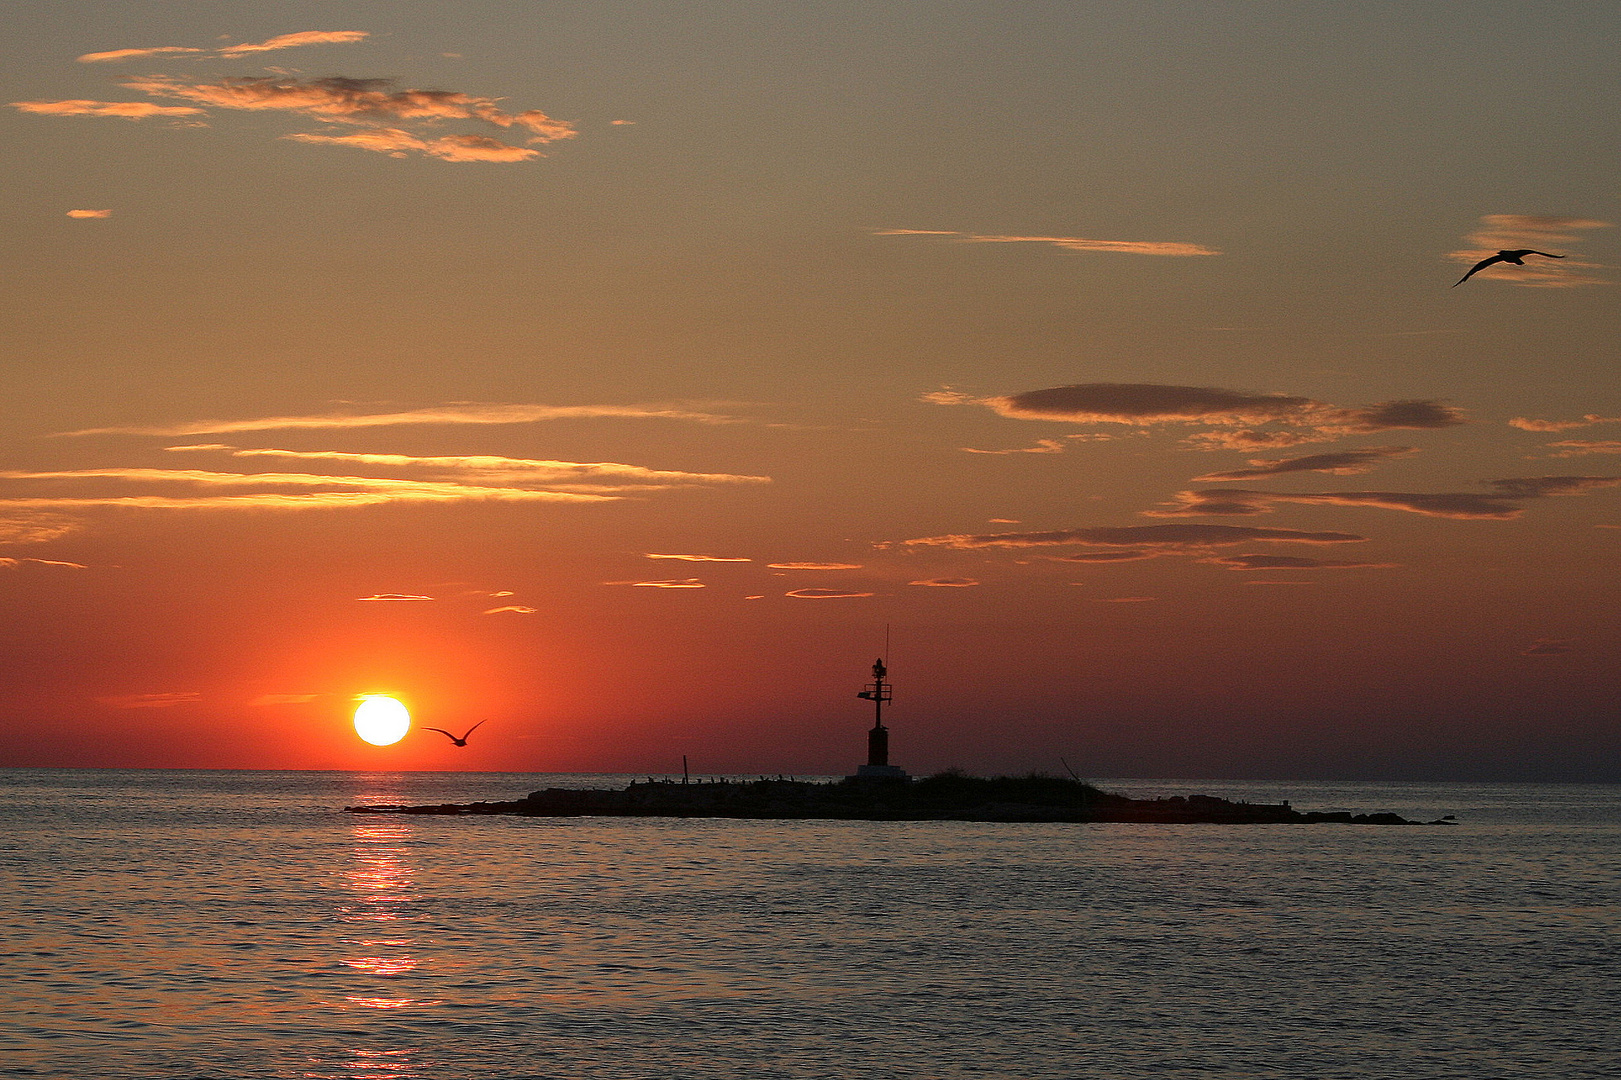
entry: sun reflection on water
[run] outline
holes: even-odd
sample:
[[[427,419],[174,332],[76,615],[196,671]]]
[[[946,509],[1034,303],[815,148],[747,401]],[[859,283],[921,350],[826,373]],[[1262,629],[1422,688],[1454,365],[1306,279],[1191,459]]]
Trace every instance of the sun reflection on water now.
[[[386,983],[411,976],[425,965],[420,956],[411,955],[415,938],[408,933],[415,918],[410,906],[421,898],[415,886],[417,870],[408,857],[416,832],[410,820],[359,818],[353,825],[352,863],[337,875],[345,894],[336,914],[343,923],[355,924],[356,935],[341,939],[340,963],[358,976],[350,992],[328,1004],[340,1012],[377,1015],[442,1004],[441,1000],[415,997]],[[415,1048],[388,1046],[350,1049],[346,1059],[329,1062],[330,1075],[365,1080],[400,1080],[418,1074],[422,1066]],[[386,1027],[373,1031],[382,1042]]]

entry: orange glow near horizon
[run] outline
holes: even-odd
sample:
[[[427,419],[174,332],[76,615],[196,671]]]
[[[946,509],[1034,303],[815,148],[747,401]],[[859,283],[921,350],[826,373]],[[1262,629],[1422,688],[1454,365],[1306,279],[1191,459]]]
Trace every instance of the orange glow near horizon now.
[[[397,743],[410,731],[411,720],[408,710],[399,700],[390,696],[370,694],[361,696],[361,701],[354,714],[353,722],[357,735],[363,740],[373,745],[385,746]]]

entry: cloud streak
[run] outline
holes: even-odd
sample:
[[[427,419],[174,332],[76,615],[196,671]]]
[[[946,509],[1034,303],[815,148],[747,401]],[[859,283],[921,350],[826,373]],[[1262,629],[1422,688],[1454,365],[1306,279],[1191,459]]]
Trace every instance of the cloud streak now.
[[[1291,459],[1252,459],[1250,463],[1254,468],[1213,473],[1193,478],[1197,482],[1218,482],[1235,481],[1301,472],[1315,472],[1339,475],[1361,474],[1370,471],[1378,462],[1414,452],[1414,447],[1381,446],[1305,456]]]
[[[1341,560],[1321,560],[1302,557],[1259,554],[1211,557],[1200,561],[1240,571],[1269,570],[1377,568],[1394,568],[1397,564]]]
[[[371,35],[364,31],[301,31],[277,36],[259,43],[245,43],[213,49],[173,46],[122,49],[84,54],[77,57],[77,62],[90,64],[109,63],[163,56],[215,57],[232,59],[253,54],[311,45],[356,43],[364,40]]]
[[[536,404],[465,403],[383,413],[337,413],[267,417],[238,420],[207,420],[159,426],[100,427],[60,433],[62,437],[114,434],[173,436],[201,434],[225,434],[246,431],[310,429],[345,429],[384,426],[428,425],[502,425],[573,419],[667,419],[709,424],[738,423],[734,418],[673,404],[556,406]]]
[[[1044,244],[1072,251],[1115,253],[1176,257],[1220,255],[1220,251],[1196,244],[1183,242],[1145,241],[1117,241],[1068,236],[1032,236],[976,234],[939,230],[881,229],[872,231],[874,236],[927,236],[950,237],[960,243],[1031,243]]]
[[[1472,264],[1496,254],[1499,250],[1567,248],[1580,241],[1582,232],[1611,227],[1613,223],[1589,219],[1511,214],[1483,215],[1479,227],[1464,239],[1471,247],[1447,253],[1446,259],[1461,264]],[[1568,256],[1559,261],[1537,259],[1520,266],[1502,263],[1486,268],[1478,276],[1526,287],[1560,288],[1609,283],[1604,278],[1582,272],[1602,268],[1604,264],[1578,261]]]
[[[1204,548],[1250,542],[1333,544],[1366,541],[1366,537],[1340,532],[1323,532],[1213,525],[1154,525],[1150,526],[1101,527],[1033,532],[946,535],[905,540],[902,544],[909,547],[934,546],[961,549],[1002,548],[1026,548],[1056,546],[1093,546],[1167,550]],[[1124,557],[1112,554],[1111,562]]]
[[[1087,383],[1045,388],[1007,396],[975,399],[951,390],[925,395],[925,399],[938,404],[982,404],[1009,418],[1095,425],[1123,425],[1142,430],[1156,426],[1195,425],[1219,429],[1191,435],[1185,443],[1203,449],[1249,449],[1286,446],[1396,429],[1439,429],[1467,422],[1461,410],[1432,399],[1394,400],[1347,408],[1296,395],[1153,383]]]
[[[235,457],[325,461],[393,468],[419,468],[460,483],[470,478],[484,484],[511,483],[545,483],[555,489],[601,493],[632,485],[647,490],[693,486],[771,483],[770,477],[752,475],[701,473],[654,469],[614,462],[581,463],[556,460],[512,458],[492,455],[428,456],[353,453],[333,451],[296,451],[272,448],[238,448],[211,444],[202,446],[181,446],[165,448],[171,451],[223,451]]]
[[[51,116],[115,117],[130,120],[170,117],[185,117],[203,115],[205,111],[199,108],[182,106],[164,106],[143,102],[107,102],[78,99],[53,101],[22,101],[9,103],[10,107],[26,113]]]
[[[1285,493],[1244,489],[1213,489],[1180,492],[1168,509],[1144,511],[1145,516],[1164,517],[1219,515],[1245,515],[1269,513],[1276,503],[1377,507],[1442,518],[1508,520],[1522,515],[1521,501],[1553,496],[1581,494],[1621,484],[1621,477],[1587,476],[1544,476],[1487,481],[1494,490],[1483,493],[1425,493],[1368,491]]]
[[[871,592],[851,591],[827,588],[805,588],[789,591],[783,595],[794,598],[821,599],[852,598],[870,597],[876,594]]]

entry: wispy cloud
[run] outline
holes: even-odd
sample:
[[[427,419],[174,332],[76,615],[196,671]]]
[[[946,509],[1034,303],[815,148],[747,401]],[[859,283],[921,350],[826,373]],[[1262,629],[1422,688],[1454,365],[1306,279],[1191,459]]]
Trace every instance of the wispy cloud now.
[[[166,483],[212,488],[293,487],[316,487],[328,489],[317,494],[259,496],[225,495],[174,500],[173,506],[226,505],[260,499],[268,506],[275,500],[294,498],[292,505],[326,502],[332,505],[353,505],[368,502],[530,501],[551,502],[596,502],[619,498],[614,495],[515,487],[502,487],[442,481],[282,472],[240,473],[142,468],[102,468],[47,471],[2,471],[0,480],[107,480],[136,483]],[[78,498],[0,498],[0,506],[31,507],[106,505],[167,505],[165,501],[148,501],[151,497]]]
[[[524,605],[508,605],[485,610],[483,614],[490,615],[506,613],[523,614],[532,614],[536,613],[538,609]]]
[[[247,702],[250,707],[260,707],[303,704],[316,700],[323,695],[315,694],[263,694]]]
[[[1587,414],[1578,420],[1544,420],[1521,417],[1509,419],[1508,424],[1526,431],[1546,433],[1555,433],[1600,424],[1621,423],[1621,417],[1607,417],[1596,414]]]
[[[1271,512],[1272,504],[1285,503],[1373,507],[1455,519],[1512,519],[1522,515],[1521,501],[1560,495],[1574,495],[1621,484],[1621,477],[1585,476],[1544,476],[1487,481],[1493,490],[1485,493],[1423,493],[1368,491],[1285,493],[1244,489],[1214,489],[1180,492],[1169,509],[1144,511],[1145,516],[1160,517],[1261,514]]]
[[[199,692],[160,692],[150,693],[104,696],[94,699],[103,704],[122,709],[166,708],[179,705],[196,703],[202,699]]]
[[[546,483],[551,487],[570,491],[609,492],[631,484],[645,490],[692,486],[770,483],[770,477],[749,475],[702,473],[652,469],[628,464],[608,462],[584,463],[542,459],[528,459],[489,455],[423,456],[353,453],[334,451],[296,451],[272,448],[240,448],[211,444],[202,446],[178,446],[164,448],[176,452],[224,452],[234,457],[324,461],[391,468],[423,469],[444,478],[455,478],[458,483],[474,480],[484,484],[509,483]]]
[[[1032,236],[977,234],[940,230],[882,229],[872,231],[875,236],[935,236],[955,238],[955,242],[972,243],[1036,243],[1058,247],[1065,250],[1181,257],[1219,255],[1219,251],[1194,243],[1157,241],[1125,241],[1103,240],[1070,236]]]
[[[1231,556],[1214,556],[1201,561],[1239,571],[1268,570],[1376,568],[1394,568],[1397,564],[1341,560],[1322,560],[1291,556],[1251,554]]]
[[[1580,240],[1582,232],[1611,227],[1613,223],[1589,219],[1511,214],[1483,215],[1479,227],[1464,239],[1471,247],[1447,253],[1446,259],[1461,264],[1472,264],[1495,254],[1500,250],[1535,249],[1558,255]],[[1531,259],[1522,266],[1500,263],[1481,271],[1478,276],[1530,287],[1569,287],[1607,283],[1606,279],[1582,271],[1602,269],[1604,264],[1578,261],[1568,255],[1561,260]]]
[[[607,583],[611,584],[629,584],[635,587],[647,587],[665,589],[680,589],[703,588],[707,586],[699,579],[693,577],[686,579],[674,579],[638,581],[623,583]]]
[[[1051,454],[1062,453],[1065,448],[1063,441],[1055,439],[1040,439],[1034,446],[1014,449],[989,450],[966,447],[960,448],[965,452],[977,454],[996,455],[1027,454]]]
[[[611,418],[626,419],[667,419],[709,424],[728,424],[738,422],[732,417],[674,404],[556,406],[533,404],[464,403],[383,413],[335,413],[252,418],[237,420],[206,420],[158,426],[100,427],[61,433],[64,437],[112,434],[167,436],[231,433],[245,431],[302,429],[342,429],[385,426],[422,425],[497,425],[530,423],[554,420]]]
[[[977,586],[981,584],[977,579],[967,578],[951,578],[943,577],[910,581],[908,585],[915,586],[957,588]]]
[[[215,83],[188,83],[165,75],[134,78],[122,85],[154,97],[175,99],[218,108],[255,111],[286,111],[328,121],[354,122],[415,120],[420,121],[477,120],[503,128],[516,128],[528,133],[531,142],[544,143],[575,136],[573,125],[552,119],[536,109],[513,113],[500,108],[497,99],[450,91],[414,89],[393,90],[394,80],[329,77],[304,81],[277,76],[228,78]]]
[[[1562,638],[1540,638],[1529,645],[1519,650],[1519,654],[1525,656],[1543,656],[1564,655],[1576,651],[1574,639]]]
[[[1168,425],[1194,425],[1218,429],[1190,435],[1184,444],[1206,450],[1282,447],[1395,429],[1439,429],[1467,422],[1461,410],[1434,399],[1394,400],[1353,407],[1340,407],[1302,396],[1166,384],[1090,383],[1053,387],[1000,397],[976,398],[950,389],[924,394],[924,400],[943,405],[980,404],[1011,418],[1095,425],[1125,425],[1141,430]]]
[[[316,144],[336,145],[383,153],[396,157],[405,157],[414,152],[452,162],[507,162],[524,161],[540,156],[539,151],[506,143],[487,136],[464,134],[425,139],[399,129],[389,128],[369,128],[352,134],[336,135],[297,133],[282,136],[288,140]]]
[[[1149,526],[1103,527],[1018,533],[962,534],[919,538],[902,541],[905,546],[936,546],[963,549],[996,548],[1023,548],[1057,546],[1098,546],[1116,548],[1192,549],[1252,542],[1275,542],[1329,544],[1366,541],[1366,537],[1340,532],[1322,532],[1213,525],[1153,525]]]
[[[574,138],[579,132],[572,123],[554,118],[537,109],[509,111],[495,98],[451,90],[400,87],[391,79],[332,76],[305,79],[272,67],[270,75],[228,76],[209,82],[162,73],[130,77],[120,85],[153,100],[129,102],[111,102],[83,99],[17,101],[11,106],[37,115],[118,117],[126,119],[182,118],[192,126],[208,127],[204,120],[219,110],[280,113],[336,127],[279,136],[303,143],[345,146],[400,157],[419,155],[450,162],[527,162],[543,155],[536,147]],[[302,46],[353,43],[369,36],[363,31],[306,31],[214,49],[173,46],[113,50],[82,55],[80,62],[100,64],[139,59],[235,59]],[[455,123],[480,125],[481,131],[444,132],[441,126]],[[522,146],[493,137],[491,128],[522,136]]]
[[[24,511],[19,513],[0,513],[0,543],[12,544],[50,542],[82,529],[82,524],[74,520],[53,514],[34,511]]]
[[[306,80],[281,76],[228,77],[215,82],[190,82],[164,74],[134,78],[121,85],[154,98],[180,101],[216,109],[285,112],[328,123],[358,125],[362,130],[337,134],[323,132],[283,135],[298,142],[342,145],[400,156],[419,153],[449,161],[513,162],[536,158],[540,151],[510,144],[483,134],[428,135],[431,127],[449,121],[473,121],[522,132],[530,146],[572,138],[578,133],[572,124],[551,118],[539,110],[508,112],[495,99],[454,91],[394,88],[394,80],[349,78],[337,76]],[[401,124],[414,126],[417,130],[402,129]]]
[[[694,562],[745,563],[752,562],[752,559],[743,557],[728,557],[694,554],[646,553],[644,557],[651,559],[676,560]]]
[[[842,570],[861,569],[863,565],[857,564],[826,562],[783,562],[767,564],[768,568],[790,570]]]
[[[1381,446],[1312,455],[1290,459],[1252,459],[1250,463],[1254,468],[1212,473],[1193,478],[1197,482],[1217,482],[1234,481],[1300,472],[1316,472],[1340,475],[1360,474],[1368,471],[1381,461],[1415,452],[1413,447]]]
[[[66,216],[77,219],[102,219],[109,218],[114,212],[110,209],[74,209],[66,212]]]
[[[9,103],[10,107],[32,114],[54,116],[112,117],[130,120],[170,117],[185,117],[203,115],[205,111],[196,107],[162,106],[146,102],[108,102],[78,99],[52,101],[21,101]]]
[[[783,595],[795,598],[821,599],[870,597],[876,594],[870,592],[850,591],[827,588],[805,588],[789,591]]]
[[[1561,451],[1550,456],[1559,458],[1599,454],[1621,454],[1621,440],[1565,440],[1549,444],[1550,447],[1563,448]]]
[[[0,557],[0,569],[15,569],[27,564],[51,567],[79,569],[88,569],[87,565],[74,562],[30,558]]]
[[[368,596],[355,598],[360,601],[432,601],[436,599],[430,596],[409,594],[387,593],[385,594],[375,594]]]
[[[76,58],[81,63],[108,63],[159,56],[172,57],[190,56],[195,57],[237,58],[242,56],[297,47],[324,44],[344,44],[360,42],[370,36],[366,31],[301,31],[277,36],[259,43],[245,43],[217,48],[203,48],[172,46],[164,46],[145,48],[129,48],[84,54]]]

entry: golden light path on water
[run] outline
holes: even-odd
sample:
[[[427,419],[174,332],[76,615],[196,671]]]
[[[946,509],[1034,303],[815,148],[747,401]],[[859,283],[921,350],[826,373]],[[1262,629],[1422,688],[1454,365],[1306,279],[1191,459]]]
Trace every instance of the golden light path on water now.
[[[384,746],[399,742],[409,731],[411,723],[409,712],[403,704],[395,698],[385,695],[361,695],[361,702],[355,711],[353,722],[357,735],[363,740],[373,745]]]

